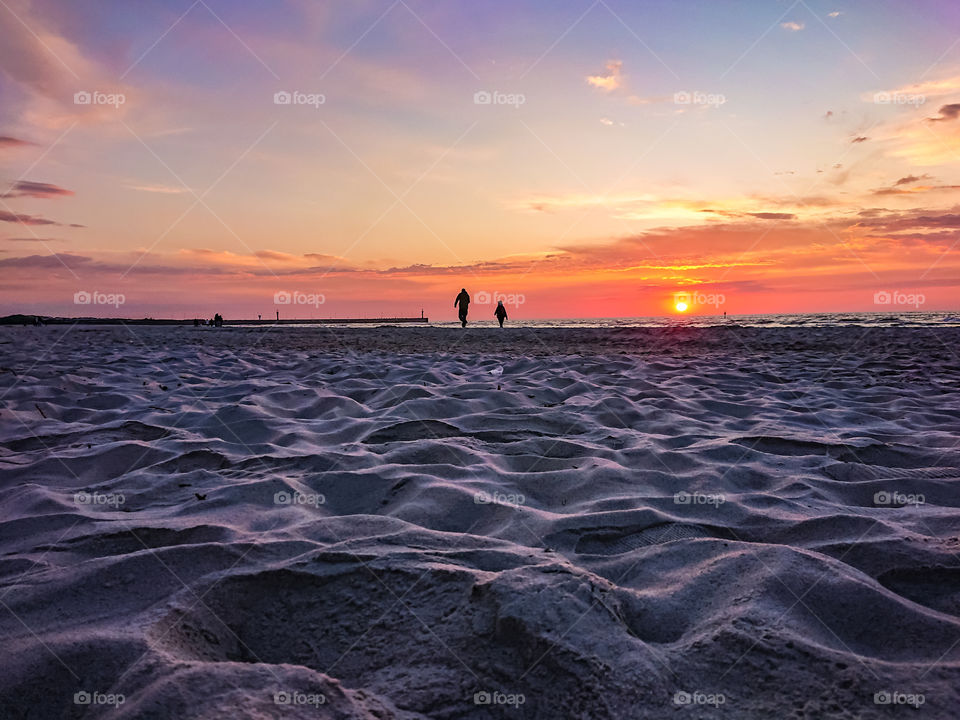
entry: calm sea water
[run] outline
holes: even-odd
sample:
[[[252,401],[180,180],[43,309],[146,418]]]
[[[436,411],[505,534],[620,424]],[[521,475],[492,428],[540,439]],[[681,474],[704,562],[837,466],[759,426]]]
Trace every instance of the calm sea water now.
[[[507,320],[506,327],[583,328],[672,327],[708,327],[734,324],[745,327],[864,326],[893,327],[948,326],[960,327],[960,313],[938,312],[864,313],[776,314],[734,315],[698,315],[651,317],[578,319],[552,319],[530,320],[520,318]],[[497,327],[496,320],[478,320],[471,318],[469,327]],[[460,322],[454,321],[430,322],[431,327],[460,327]]]

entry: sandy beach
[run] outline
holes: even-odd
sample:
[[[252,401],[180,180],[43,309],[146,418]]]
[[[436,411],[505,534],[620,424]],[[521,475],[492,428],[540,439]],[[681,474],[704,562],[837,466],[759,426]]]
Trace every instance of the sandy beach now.
[[[72,327],[0,328],[0,520],[0,716],[7,718],[664,718],[824,718],[953,717],[960,701],[960,328],[740,328],[569,329]]]

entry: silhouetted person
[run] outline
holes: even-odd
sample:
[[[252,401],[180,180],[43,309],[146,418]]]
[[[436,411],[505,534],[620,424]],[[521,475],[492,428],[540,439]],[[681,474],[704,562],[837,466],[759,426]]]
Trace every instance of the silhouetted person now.
[[[467,321],[468,308],[470,301],[470,296],[463,287],[455,300],[454,305],[456,308],[459,304],[459,318],[462,324],[462,327],[466,327]]]
[[[223,323],[223,319],[221,315],[218,313],[214,315],[214,325],[217,327],[222,327]]]
[[[498,321],[501,328],[503,327],[504,322],[508,317],[507,312],[503,304],[502,299],[498,304],[494,312],[494,314]]]

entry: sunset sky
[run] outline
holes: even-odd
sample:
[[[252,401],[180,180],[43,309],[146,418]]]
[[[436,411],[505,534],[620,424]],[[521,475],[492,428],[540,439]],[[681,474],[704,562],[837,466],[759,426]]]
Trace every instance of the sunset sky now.
[[[0,312],[143,317],[273,316],[419,315],[452,320],[458,290],[522,298],[510,316],[536,318],[659,315],[672,312],[676,292],[691,294],[694,314],[960,308],[960,2],[863,0],[458,1],[168,0],[111,1],[1,0],[0,22]],[[76,305],[81,292],[123,295],[124,304]],[[275,293],[322,296],[324,304],[276,305]],[[472,314],[489,315],[493,306],[473,305]],[[896,300],[922,297],[922,307]],[[886,291],[894,304],[874,302]]]

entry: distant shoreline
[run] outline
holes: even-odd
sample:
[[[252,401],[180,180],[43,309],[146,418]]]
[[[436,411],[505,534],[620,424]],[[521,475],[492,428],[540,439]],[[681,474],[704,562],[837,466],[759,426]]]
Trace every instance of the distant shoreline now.
[[[960,313],[948,310],[929,310],[921,311],[903,310],[899,312],[863,312],[736,314],[684,314],[680,315],[606,318],[556,318],[552,319],[526,318],[508,320],[504,328],[598,328],[621,329],[627,328],[730,327],[960,327]],[[429,317],[331,318],[269,318],[261,319],[225,319],[224,326],[238,328],[353,326],[361,327],[392,326],[447,328],[461,325],[451,316],[431,322]],[[18,313],[0,317],[0,326],[32,326],[37,318],[44,325],[193,327],[195,319],[90,317],[59,317]],[[493,318],[482,315],[470,318],[468,329],[497,328]],[[210,327],[200,318],[203,327]]]

